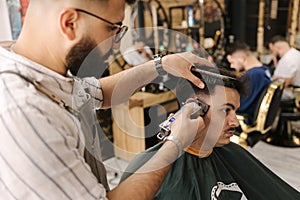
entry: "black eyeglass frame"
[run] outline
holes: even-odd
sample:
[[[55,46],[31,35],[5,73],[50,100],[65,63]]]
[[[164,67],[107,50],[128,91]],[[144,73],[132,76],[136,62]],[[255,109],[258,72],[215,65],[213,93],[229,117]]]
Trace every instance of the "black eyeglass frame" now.
[[[77,9],[75,9],[77,12],[81,12],[87,14],[103,21],[113,26],[114,27],[118,28],[118,32],[117,30],[114,40],[114,42],[118,43],[123,38],[126,33],[128,29],[128,26],[122,25],[122,22],[118,23],[113,23],[101,17],[89,12],[82,9],[75,8]]]

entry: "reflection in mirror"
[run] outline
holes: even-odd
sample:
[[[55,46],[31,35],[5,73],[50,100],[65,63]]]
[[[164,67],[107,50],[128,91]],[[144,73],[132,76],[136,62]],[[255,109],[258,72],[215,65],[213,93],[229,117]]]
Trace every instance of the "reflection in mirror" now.
[[[194,40],[199,41],[208,52],[214,59],[218,63],[218,59],[224,56],[225,34],[225,13],[220,3],[220,1],[216,0],[204,0],[203,4],[199,4],[198,2],[194,4],[194,24],[200,26],[199,30],[195,29],[192,30],[192,36]],[[201,19],[205,19],[202,22]]]

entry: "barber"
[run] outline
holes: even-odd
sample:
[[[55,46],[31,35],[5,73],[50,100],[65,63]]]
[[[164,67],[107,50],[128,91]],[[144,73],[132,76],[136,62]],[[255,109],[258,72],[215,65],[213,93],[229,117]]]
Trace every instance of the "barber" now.
[[[154,157],[141,168],[144,173],[134,175],[109,192],[107,185],[106,174],[101,161],[99,142],[93,131],[96,127],[90,126],[95,118],[94,111],[99,108],[106,108],[127,100],[136,89],[148,83],[158,76],[167,73],[186,78],[201,89],[203,85],[199,79],[191,74],[190,69],[195,62],[201,64],[204,60],[190,53],[174,54],[152,60],[136,67],[106,78],[99,79],[85,76],[100,66],[89,64],[90,70],[85,70],[81,67],[86,65],[86,58],[97,51],[97,59],[106,57],[114,45],[120,42],[127,29],[122,23],[124,16],[125,0],[101,0],[97,1],[85,0],[60,1],[52,0],[31,0],[26,15],[21,34],[16,42],[1,42],[0,53],[0,88],[1,92],[0,127],[1,131],[0,138],[0,197],[6,199],[151,199],[160,186],[167,172],[180,151],[191,143],[199,126],[204,127],[202,118],[193,119],[189,117],[193,110],[193,105],[187,105],[172,127],[171,132],[172,139],[167,140]]]

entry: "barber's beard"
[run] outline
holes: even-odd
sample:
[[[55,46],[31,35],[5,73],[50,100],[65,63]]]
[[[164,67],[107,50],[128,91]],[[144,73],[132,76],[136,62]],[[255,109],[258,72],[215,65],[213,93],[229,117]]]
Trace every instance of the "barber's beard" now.
[[[90,76],[95,76],[99,75],[103,67],[104,63],[112,52],[111,48],[107,53],[103,55],[103,53],[97,48],[97,44],[94,40],[89,37],[83,37],[77,44],[73,46],[67,55],[66,58],[67,67],[73,75],[81,77]]]
[[[84,37],[75,45],[73,46],[67,55],[66,58],[67,67],[73,75],[77,75],[78,72],[80,67],[84,60],[91,51],[93,49],[97,46],[96,42],[92,40],[92,39],[88,37]]]

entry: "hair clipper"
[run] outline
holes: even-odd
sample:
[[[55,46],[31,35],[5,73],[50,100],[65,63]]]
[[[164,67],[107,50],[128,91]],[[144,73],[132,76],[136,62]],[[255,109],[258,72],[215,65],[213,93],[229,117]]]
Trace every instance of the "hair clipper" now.
[[[159,125],[160,130],[157,136],[158,138],[158,139],[162,140],[167,136],[170,134],[171,128],[172,123],[176,120],[177,116],[181,113],[181,109],[175,113],[172,117],[166,120]],[[187,104],[193,103],[194,107],[194,110],[191,115],[190,118],[193,119],[197,118],[199,116],[203,117],[208,111],[210,106],[207,104],[197,99],[194,100],[194,101],[186,103]]]

